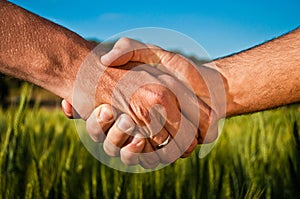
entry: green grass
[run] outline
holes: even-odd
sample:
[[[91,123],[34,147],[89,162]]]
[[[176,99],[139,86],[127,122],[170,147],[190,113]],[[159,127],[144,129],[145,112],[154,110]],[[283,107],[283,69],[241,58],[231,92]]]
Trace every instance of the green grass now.
[[[226,119],[224,129],[218,142],[210,154],[203,159],[199,159],[197,153],[193,153],[191,157],[179,160],[175,163],[160,170],[153,172],[141,174],[126,173],[114,170],[100,163],[89,154],[80,141],[76,132],[74,123],[64,117],[60,110],[48,110],[35,107],[31,109],[27,108],[26,101],[30,91],[30,86],[26,86],[19,105],[0,111],[0,199],[15,198],[126,198],[213,198],[296,198],[300,184],[300,146],[299,132],[297,128],[300,124],[300,114],[294,106],[284,107],[274,110]]]

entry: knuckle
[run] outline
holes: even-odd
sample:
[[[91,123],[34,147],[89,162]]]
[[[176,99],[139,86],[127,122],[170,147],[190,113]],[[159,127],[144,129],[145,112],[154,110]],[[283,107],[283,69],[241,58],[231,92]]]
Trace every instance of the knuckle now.
[[[173,142],[169,143],[166,147],[164,147],[161,149],[157,150],[157,154],[158,153],[162,164],[169,164],[175,161],[179,158],[180,158],[183,153],[179,150],[175,143],[171,143]]]
[[[101,137],[102,133],[102,129],[99,127],[100,128],[95,128],[90,125],[86,125],[86,129],[91,139],[95,142],[100,142],[102,141]]]
[[[97,141],[94,139],[96,138],[95,134],[96,135],[95,131],[89,127],[86,127],[86,129],[89,135],[93,140],[93,141]]]
[[[169,104],[170,100],[171,100],[171,96],[170,92],[166,89],[160,89],[156,91],[151,93],[150,97],[149,98],[151,104],[159,104],[164,105]]]
[[[90,138],[95,142],[103,142],[103,141],[100,137],[100,136],[91,135]]]
[[[160,75],[158,78],[159,80],[168,85],[168,88],[172,90],[176,90],[178,87],[182,87],[182,84],[179,82],[175,80],[175,78],[167,74],[162,74],[164,75]]]
[[[105,125],[107,123],[102,123],[100,122],[102,118],[100,118],[100,113],[102,109],[102,108],[106,107],[106,110],[109,114],[109,118],[110,116],[113,120],[114,118],[114,113],[110,105],[101,105],[97,107],[93,112],[87,119],[86,124],[86,129],[89,135],[94,142],[103,142],[106,136],[104,133]]]
[[[197,144],[198,144],[197,139],[194,139],[190,146],[189,147],[184,153],[181,157],[181,158],[185,158],[191,155],[195,148],[196,148]]]
[[[177,60],[178,58],[178,54],[177,54],[173,52],[166,52],[168,53],[164,53],[162,57],[162,62],[165,63],[172,63],[172,62]]]
[[[120,148],[115,145],[108,140],[109,139],[106,139],[103,144],[103,148],[106,154],[112,157],[116,157],[120,156]]]
[[[211,143],[217,140],[218,138],[219,133],[218,132],[218,122],[216,121],[214,121],[209,123],[203,128],[198,129],[198,134],[199,138],[198,139],[198,143],[205,144]],[[201,124],[198,125],[201,127]]]
[[[133,165],[137,165],[139,162],[138,157],[138,153],[131,152],[126,150],[121,150],[120,154],[121,158],[121,161],[125,164],[129,166]]]
[[[212,134],[208,134],[206,135],[201,143],[204,144],[208,144],[213,142],[216,141],[217,137],[218,139],[218,133],[210,133]]]
[[[132,39],[125,37],[121,37],[117,42],[116,44],[122,45],[126,45],[126,46],[131,44],[132,40]]]
[[[90,122],[89,124],[89,120],[87,120],[86,129],[89,134],[93,134],[94,132],[94,128],[92,128]]]

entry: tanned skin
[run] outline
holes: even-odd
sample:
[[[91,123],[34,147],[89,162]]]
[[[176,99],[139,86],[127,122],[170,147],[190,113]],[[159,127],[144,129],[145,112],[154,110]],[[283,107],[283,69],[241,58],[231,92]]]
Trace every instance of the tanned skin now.
[[[90,91],[88,87],[80,87],[85,99],[96,98],[96,103],[91,106],[86,106],[78,104],[74,106],[83,119],[89,119],[93,111],[98,105],[111,103],[110,97],[113,87],[127,70],[135,65],[129,61],[153,64],[157,62],[164,65],[163,73],[156,71],[156,76],[146,71],[139,71],[128,85],[134,85],[141,79],[150,79],[158,83],[164,83],[175,88],[186,88],[190,85],[198,98],[200,118],[199,125],[193,122],[192,113],[187,110],[183,110],[187,119],[186,132],[192,132],[193,140],[188,148],[181,148],[180,142],[184,142],[184,137],[177,141],[177,146],[169,151],[168,146],[162,154],[157,154],[147,160],[135,159],[134,163],[140,163],[147,168],[155,167],[159,162],[168,163],[173,161],[181,155],[185,158],[192,152],[197,143],[215,140],[217,133],[207,133],[208,128],[217,122],[222,117],[248,113],[271,108],[300,101],[300,30],[296,29],[288,34],[240,53],[213,61],[200,67],[202,72],[210,75],[212,79],[217,75],[221,76],[226,96],[226,114],[221,114],[218,106],[212,103],[210,97],[217,93],[219,84],[214,86],[214,91],[209,92],[204,80],[195,70],[194,65],[179,55],[165,51],[157,47],[151,48],[147,46],[141,51],[134,49],[124,57],[122,47],[130,48],[136,45],[136,41],[122,39],[116,47],[117,51],[111,51],[107,59],[101,60],[103,64],[98,67],[109,66],[96,88],[96,92]],[[34,83],[71,102],[77,74],[83,61],[95,46],[69,30],[33,14],[7,1],[0,0],[0,72]],[[140,125],[147,125],[149,121],[148,113],[152,106],[158,104],[164,106],[168,116],[164,128],[156,135],[152,135],[146,139],[142,137],[140,132],[133,135],[137,140],[122,135],[123,131],[113,126],[107,135],[119,149],[109,153],[114,156],[121,154],[122,161],[131,164],[131,156],[119,151],[126,147],[135,146],[128,151],[133,152],[151,152],[170,135],[175,139],[181,118],[181,114],[175,97],[169,90],[161,86],[151,85],[140,89],[133,97],[129,103],[132,108],[130,112],[126,112],[134,122]],[[100,124],[101,128],[104,124],[107,131],[113,122]],[[96,129],[90,125],[98,122],[88,122],[87,129]],[[100,141],[97,131],[94,135],[95,141]],[[117,106],[120,112],[125,111],[124,107]],[[96,81],[88,78],[85,81]],[[115,67],[122,64],[122,68]],[[194,125],[199,127],[196,131]],[[175,154],[172,158],[169,154]],[[121,55],[122,59],[117,60]],[[134,125],[131,120],[130,124]]]

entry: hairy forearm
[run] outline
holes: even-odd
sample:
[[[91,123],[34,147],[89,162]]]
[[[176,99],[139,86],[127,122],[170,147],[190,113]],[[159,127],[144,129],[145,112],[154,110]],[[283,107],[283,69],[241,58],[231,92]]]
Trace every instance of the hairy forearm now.
[[[58,25],[44,19],[8,2],[0,0],[0,39],[1,43],[0,48],[0,72],[31,82],[44,88],[63,98],[71,100],[72,90],[75,77],[79,67],[86,56],[94,46],[76,34]]]
[[[223,75],[227,91],[227,116],[230,116],[264,110],[300,101],[300,28],[297,29],[283,36],[263,44],[237,54],[214,61],[218,71]]]

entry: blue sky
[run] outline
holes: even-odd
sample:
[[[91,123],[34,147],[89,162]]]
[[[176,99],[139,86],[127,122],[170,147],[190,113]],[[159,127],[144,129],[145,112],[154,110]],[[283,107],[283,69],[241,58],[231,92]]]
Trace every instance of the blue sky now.
[[[148,27],[158,27],[172,29],[180,32],[192,38],[204,47],[213,58],[230,54],[250,47],[280,35],[299,26],[300,26],[300,0],[271,0],[233,1],[229,0],[225,1],[217,0],[195,1],[176,1],[150,0],[146,1],[120,0],[84,0],[80,1],[48,0],[10,0],[16,4],[70,29],[76,32],[86,38],[96,38],[100,40],[104,40],[120,32],[135,28]]]

